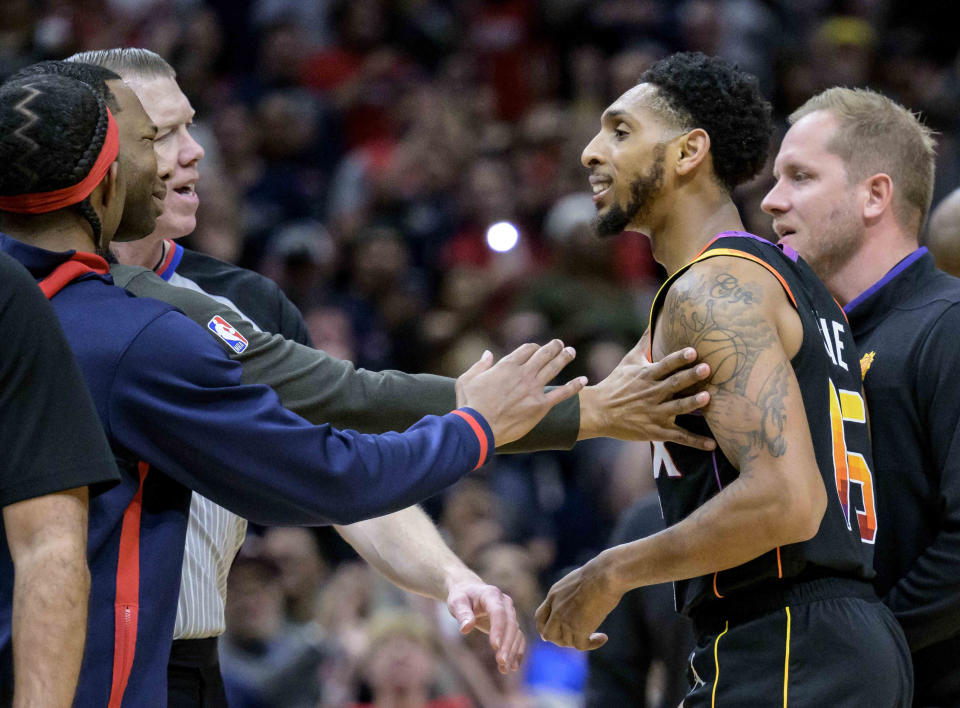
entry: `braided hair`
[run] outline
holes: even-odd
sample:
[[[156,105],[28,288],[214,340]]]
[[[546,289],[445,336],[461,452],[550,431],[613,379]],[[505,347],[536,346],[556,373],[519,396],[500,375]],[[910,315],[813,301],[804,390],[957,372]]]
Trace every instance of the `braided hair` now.
[[[18,71],[10,77],[8,81],[19,81],[40,75],[51,75],[64,76],[81,81],[89,86],[95,94],[105,101],[115,116],[120,110],[115,97],[106,82],[113,80],[121,80],[120,75],[108,68],[78,61],[45,60],[28,66]]]
[[[85,83],[65,76],[37,75],[9,81],[0,86],[0,166],[0,196],[13,196],[54,191],[75,185],[89,173],[97,159],[106,138],[108,123],[107,104]],[[74,205],[91,226],[95,243],[99,243],[102,229],[100,221],[88,198]]]

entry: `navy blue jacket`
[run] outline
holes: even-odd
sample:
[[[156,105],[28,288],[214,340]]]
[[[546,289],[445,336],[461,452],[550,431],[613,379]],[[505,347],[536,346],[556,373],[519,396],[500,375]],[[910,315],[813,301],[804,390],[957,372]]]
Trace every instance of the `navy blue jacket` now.
[[[902,625],[914,656],[916,705],[960,705],[960,461],[960,387],[956,381],[960,363],[960,280],[936,269],[931,255],[921,247],[845,307],[862,360],[861,367],[871,417],[879,525],[875,554],[876,588]]]
[[[402,433],[372,435],[315,426],[282,407],[272,388],[241,384],[241,369],[202,328],[168,305],[148,298],[135,298],[113,284],[103,262],[104,274],[90,273],[70,283],[51,299],[86,382],[121,471],[121,484],[91,501],[88,549],[92,582],[88,637],[76,701],[81,706],[166,706],[166,669],[174,623],[191,488],[244,517],[263,525],[349,523],[401,509],[432,495],[487,461],[495,448],[491,429],[479,413],[465,408],[441,417],[429,416]],[[43,251],[0,234],[0,246],[41,280],[74,254]],[[8,593],[2,592],[0,636],[8,636],[11,611]],[[3,569],[4,582],[12,576],[11,569]]]

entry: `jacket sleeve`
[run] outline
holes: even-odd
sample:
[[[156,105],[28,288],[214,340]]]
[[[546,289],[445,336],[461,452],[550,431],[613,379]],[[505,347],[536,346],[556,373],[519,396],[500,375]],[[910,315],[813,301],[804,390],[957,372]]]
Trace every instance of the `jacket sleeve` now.
[[[435,494],[490,458],[493,436],[485,420],[476,412],[465,408],[441,416],[428,416],[402,433],[371,435],[310,423],[281,406],[276,394],[268,387],[241,384],[241,366],[227,357],[201,329],[176,312],[165,312],[144,328],[122,355],[110,392],[110,426],[119,441],[157,469],[241,516],[263,525],[350,523],[404,508]]]
[[[314,347],[306,322],[298,309],[287,297],[281,288],[272,281],[268,281],[276,290],[279,315],[278,314],[279,331],[275,333],[287,339],[310,348]]]
[[[922,348],[917,366],[917,400],[922,424],[928,435],[928,455],[934,468],[928,471],[938,495],[939,517],[937,534],[906,575],[891,589],[885,600],[903,627],[912,652],[948,638],[960,635],[960,399],[957,395],[956,373],[960,368],[960,352],[955,345],[956,332],[960,330],[960,303],[944,311]]]
[[[261,384],[274,389],[285,407],[315,424],[328,423],[334,426],[370,433],[404,430],[425,415],[442,415],[456,406],[454,379],[426,374],[409,374],[397,371],[374,372],[355,368],[351,362],[338,359],[319,350],[304,346],[279,335],[262,332],[225,305],[201,293],[170,285],[149,270],[128,266],[112,265],[111,271],[116,283],[139,297],[151,297],[174,305],[195,322],[201,325],[227,354],[242,365],[242,381],[246,384]],[[556,405],[533,430],[521,439],[497,449],[498,453],[520,453],[551,449],[569,449],[575,444],[579,430],[579,396]],[[238,354],[208,329],[207,324],[216,316],[223,317],[245,337],[249,345]]]

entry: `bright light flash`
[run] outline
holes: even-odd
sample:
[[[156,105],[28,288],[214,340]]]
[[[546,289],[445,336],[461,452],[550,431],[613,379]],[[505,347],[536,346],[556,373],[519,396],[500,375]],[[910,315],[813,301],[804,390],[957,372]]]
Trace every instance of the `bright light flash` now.
[[[512,250],[517,244],[519,240],[519,231],[513,224],[504,221],[492,224],[488,229],[486,233],[486,240],[489,247],[494,251],[503,253]]]

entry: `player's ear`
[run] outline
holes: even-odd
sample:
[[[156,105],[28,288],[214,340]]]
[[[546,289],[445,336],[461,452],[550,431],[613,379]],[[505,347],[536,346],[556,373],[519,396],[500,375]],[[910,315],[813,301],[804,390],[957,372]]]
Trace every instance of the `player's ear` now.
[[[702,163],[710,151],[710,138],[708,133],[700,128],[696,128],[678,137],[678,150],[676,170],[679,175],[688,175]]]
[[[891,208],[894,186],[890,177],[884,173],[878,173],[866,179],[863,183],[864,188],[863,217],[868,224],[879,220],[887,210]]]
[[[91,202],[95,203],[101,213],[111,208],[120,197],[118,180],[119,176],[118,166],[118,162],[114,161],[110,166],[108,170],[95,190],[91,195]]]

